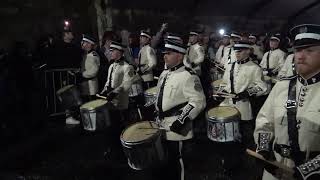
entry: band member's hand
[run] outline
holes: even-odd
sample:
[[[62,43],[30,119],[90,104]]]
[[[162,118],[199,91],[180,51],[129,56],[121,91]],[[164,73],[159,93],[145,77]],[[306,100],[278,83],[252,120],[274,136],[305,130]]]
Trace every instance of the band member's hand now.
[[[142,70],[138,70],[137,73],[138,74],[139,74],[140,76],[144,74],[140,71]]]
[[[112,92],[110,93],[106,96],[108,101],[112,101],[118,94],[119,93]]]
[[[266,160],[270,160],[271,158],[271,152],[269,151],[263,150],[259,150],[261,151],[256,152],[265,158]]]
[[[240,99],[238,100],[249,98],[249,94],[248,91],[246,91],[246,90],[242,92],[237,94],[236,97],[236,99]]]
[[[107,97],[108,95],[107,91],[102,91],[102,92],[98,94],[101,96]]]
[[[178,134],[185,136],[187,135],[190,129],[189,124],[190,126],[190,121],[191,121],[189,117],[186,117],[182,122],[178,120],[175,120],[170,127],[170,130]]]

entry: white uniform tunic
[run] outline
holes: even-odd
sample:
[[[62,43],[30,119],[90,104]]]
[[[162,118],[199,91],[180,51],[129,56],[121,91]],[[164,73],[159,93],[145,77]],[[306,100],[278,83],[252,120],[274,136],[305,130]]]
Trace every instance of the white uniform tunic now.
[[[262,79],[262,69],[258,65],[251,61],[251,59],[246,59],[248,60],[234,62],[226,65],[226,70],[224,74],[223,79],[221,84],[227,84],[223,89],[229,93],[238,94],[242,92],[247,91],[252,95],[258,96],[263,95],[267,92],[267,85]],[[229,106],[236,107],[240,111],[242,120],[252,120],[252,112],[251,105],[249,99],[243,99],[239,101],[234,102],[232,98],[226,98],[219,106]],[[234,92],[231,92],[231,81],[230,76],[231,76],[230,72],[232,68],[234,65],[233,76]]]
[[[142,74],[141,77],[145,83],[146,82],[153,81],[153,71],[152,71],[156,66],[157,61],[156,58],[155,50],[148,44],[147,44],[140,49],[138,57],[139,62],[138,63],[138,70],[140,70]]]
[[[172,116],[162,118],[164,119],[159,119],[161,128],[162,127],[167,130],[166,135],[167,140],[179,141],[189,139],[193,137],[192,123],[190,123],[190,129],[186,136],[183,136],[170,131],[171,124],[179,118],[184,118],[188,116],[191,120],[195,119],[199,114],[206,106],[206,101],[200,81],[199,77],[189,70],[186,70],[186,67],[181,65],[174,68],[168,70],[164,70],[160,76],[157,87],[158,91],[156,103],[156,109],[164,112],[168,111],[177,106],[182,104],[186,104],[181,108],[176,111],[183,111],[178,113]],[[163,89],[163,94],[160,94],[160,89],[165,79],[165,83]],[[162,107],[159,107],[159,101],[162,101]]]
[[[294,54],[289,54],[291,55],[288,55],[285,61],[285,62],[282,67],[278,74],[278,79],[279,79],[292,76],[295,74],[293,69],[294,63]]]
[[[81,84],[81,93],[84,95],[95,95],[98,91],[98,81],[97,76],[99,69],[100,63],[100,59],[98,55],[95,51],[92,51],[85,55],[83,60],[81,66],[82,77],[85,79]]]
[[[264,76],[267,76],[267,71],[269,70],[274,74],[272,77],[276,78],[276,75],[282,67],[285,61],[285,59],[286,53],[279,49],[274,49],[276,50],[271,50],[265,53],[260,64],[264,71]]]
[[[262,149],[267,148],[259,143],[264,140],[266,143],[272,142],[271,150],[273,151],[277,161],[288,167],[293,168],[295,165],[292,159],[283,157],[281,155],[274,151],[274,145],[276,144],[289,145],[288,125],[286,103],[288,96],[289,80],[282,80],[275,85],[259,113],[256,120],[256,126],[254,134],[255,140],[258,145],[258,149]],[[297,113],[296,116],[298,132],[298,141],[301,151],[305,153],[305,159],[308,160],[315,157],[311,157],[314,152],[320,152],[320,119],[319,121],[320,113],[320,82],[319,84],[320,76],[319,74],[307,81],[301,78],[297,79],[296,90]],[[282,178],[277,178],[265,171],[264,173],[263,180],[276,180]],[[320,163],[316,164],[312,164],[315,173],[320,173]],[[306,166],[306,173],[311,172],[311,170]],[[320,162],[320,157],[318,157],[318,162]]]
[[[193,69],[199,76],[201,73],[201,64],[204,60],[205,54],[204,48],[198,43],[196,43],[192,45],[187,49],[187,54],[186,54],[183,62],[185,66],[191,69]]]
[[[108,87],[113,89],[112,91],[119,94],[112,100],[112,104],[118,109],[126,109],[128,108],[129,98],[129,90],[136,75],[134,71],[134,69],[132,65],[130,65],[122,59],[123,60],[117,61],[110,65],[108,72],[108,78],[104,88],[103,91],[108,91]]]

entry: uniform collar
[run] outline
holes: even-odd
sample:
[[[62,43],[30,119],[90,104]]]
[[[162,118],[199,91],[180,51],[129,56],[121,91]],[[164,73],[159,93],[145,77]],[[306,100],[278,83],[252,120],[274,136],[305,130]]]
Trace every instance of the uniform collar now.
[[[308,79],[307,80],[302,77],[301,77],[299,74],[298,79],[301,83],[302,84],[305,86],[309,85],[314,84],[320,81],[320,73],[317,74],[312,77]]]
[[[93,50],[95,49],[92,49],[88,51],[88,55],[89,54],[95,51]]]
[[[183,66],[185,65],[182,63],[179,64],[169,69],[167,69],[165,70],[174,71],[182,67]]]
[[[124,57],[122,57],[118,60],[114,61],[115,63],[122,64],[124,61]]]
[[[235,61],[239,64],[244,64],[250,61],[250,58],[247,58],[247,59],[239,61]]]

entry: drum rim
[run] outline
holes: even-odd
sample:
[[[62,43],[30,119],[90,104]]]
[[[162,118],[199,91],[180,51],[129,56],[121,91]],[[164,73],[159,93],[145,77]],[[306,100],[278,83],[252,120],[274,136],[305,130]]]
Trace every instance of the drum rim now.
[[[135,142],[129,141],[125,141],[123,137],[124,132],[129,128],[134,125],[140,123],[145,122],[146,121],[142,121],[135,123],[129,126],[123,130],[120,136],[121,143],[125,146],[132,145],[138,145],[146,142],[150,142],[150,141],[155,139],[159,136],[161,135],[161,131],[159,130],[147,139],[139,141],[133,141]],[[155,122],[153,121],[148,121],[151,122]]]
[[[241,120],[241,116],[240,112],[237,108],[229,106],[218,106],[213,108],[228,107],[234,108],[237,112],[235,115],[227,117],[228,118],[221,118],[217,119],[213,117],[209,117],[208,113],[212,108],[208,110],[207,111],[205,114],[206,115],[206,119],[210,122],[214,122],[212,123],[219,122],[225,123],[230,122],[235,122]],[[233,117],[238,117],[236,118],[231,118]],[[236,119],[238,120],[235,120]]]
[[[90,102],[85,103],[80,106],[80,110],[89,111],[95,111],[99,109],[105,107],[103,106],[107,106],[108,102],[107,100],[106,103],[100,106],[94,108],[92,107],[89,108],[83,107],[82,106],[88,103],[92,102],[93,101],[88,101]],[[92,100],[95,101],[97,100]]]
[[[63,88],[67,87],[69,88],[65,89],[66,90],[74,88],[78,88],[76,87],[78,86],[71,84],[64,86],[57,90],[56,93],[57,94],[61,94],[65,92],[66,91],[62,91]],[[68,86],[69,86],[70,87],[68,87]]]

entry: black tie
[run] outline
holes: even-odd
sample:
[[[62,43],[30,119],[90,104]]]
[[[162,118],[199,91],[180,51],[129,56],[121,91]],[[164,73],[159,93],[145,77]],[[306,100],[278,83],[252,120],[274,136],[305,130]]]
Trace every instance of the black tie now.
[[[163,96],[164,87],[166,82],[167,76],[169,74],[166,74],[163,80],[160,88],[158,97],[157,106],[159,110],[159,116],[161,119],[161,115],[163,112],[162,106]]]
[[[138,56],[138,71],[142,72],[141,71],[141,49]]]
[[[232,63],[232,66],[230,72],[230,76],[231,90],[232,95],[235,91],[234,90],[234,68],[236,63]]]
[[[235,93],[234,88],[234,68],[236,63],[234,63],[236,62],[232,63],[232,66],[230,72],[230,76],[231,90],[231,94],[234,94]],[[232,101],[233,99],[233,104],[237,103],[236,102],[233,98]]]
[[[111,85],[112,79],[112,75],[114,70],[115,64],[112,65],[114,66],[112,66],[110,74],[109,79],[108,87],[111,88],[113,87],[111,87],[112,83]]]
[[[228,58],[228,63],[231,63],[231,51],[232,49],[231,46],[229,51]]]
[[[221,59],[224,55],[224,52],[225,46],[223,46],[222,52],[221,55]]]
[[[269,64],[269,60],[271,51],[269,51],[267,55],[267,60],[266,64],[267,68],[267,71],[269,71],[270,65]]]

